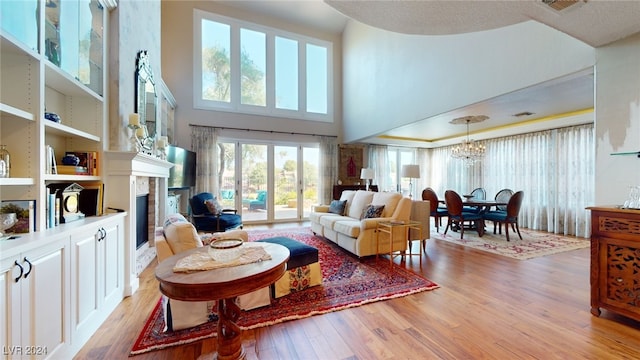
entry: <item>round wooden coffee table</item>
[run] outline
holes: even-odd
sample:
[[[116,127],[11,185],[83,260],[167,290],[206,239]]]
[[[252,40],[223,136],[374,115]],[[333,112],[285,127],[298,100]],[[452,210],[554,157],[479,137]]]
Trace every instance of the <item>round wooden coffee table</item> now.
[[[202,301],[217,300],[218,306],[217,343],[217,354],[213,354],[214,358],[224,360],[245,358],[245,353],[242,346],[241,331],[236,322],[242,312],[236,303],[236,297],[270,285],[280,278],[286,272],[286,263],[289,257],[289,249],[279,244],[263,243],[267,253],[271,255],[272,259],[254,263],[205,271],[199,271],[188,273],[174,273],[173,268],[179,259],[199,251],[207,251],[207,247],[202,247],[182,252],[166,259],[157,266],[155,273],[160,283],[160,291],[169,298],[185,301]]]

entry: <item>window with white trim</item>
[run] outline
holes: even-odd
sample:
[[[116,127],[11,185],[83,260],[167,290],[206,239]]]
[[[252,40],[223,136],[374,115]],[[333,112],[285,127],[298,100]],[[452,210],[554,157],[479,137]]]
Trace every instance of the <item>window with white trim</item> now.
[[[198,10],[194,10],[194,95],[194,108],[276,116],[299,119],[333,122],[333,92],[332,43]]]

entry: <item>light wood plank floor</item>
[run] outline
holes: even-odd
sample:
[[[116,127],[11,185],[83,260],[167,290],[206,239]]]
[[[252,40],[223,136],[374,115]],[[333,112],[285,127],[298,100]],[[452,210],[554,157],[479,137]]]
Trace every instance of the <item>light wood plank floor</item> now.
[[[439,284],[441,288],[409,296],[244,332],[243,343],[250,359],[635,359],[640,358],[640,323],[605,311],[600,318],[590,315],[589,284],[589,248],[524,261],[514,260],[432,239],[428,241],[427,254],[420,267],[417,257],[406,260],[405,265]],[[141,274],[139,291],[125,299],[79,353],[75,359],[126,359],[139,331],[159,298],[158,285],[154,277],[154,263]],[[214,341],[205,341],[139,355],[132,360],[161,359],[196,359],[200,353],[214,351]]]

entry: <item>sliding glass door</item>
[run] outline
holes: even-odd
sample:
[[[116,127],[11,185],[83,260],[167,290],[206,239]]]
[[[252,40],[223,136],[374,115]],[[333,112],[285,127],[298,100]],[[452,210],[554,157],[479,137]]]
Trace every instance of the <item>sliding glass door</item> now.
[[[227,158],[233,155],[233,166],[227,162],[225,168],[221,189],[223,196],[223,204],[233,205],[242,216],[244,223],[264,223],[301,220],[307,218],[312,205],[318,203],[318,175],[319,153],[317,145],[298,145],[250,142],[243,141],[234,143],[228,142],[221,143]],[[224,194],[230,194],[225,199]]]
[[[268,170],[270,161],[269,147],[264,144],[252,144],[244,143],[240,145],[240,151],[237,157],[238,164],[237,169],[241,169],[241,173],[236,173],[236,177],[240,180],[241,186],[241,205],[243,222],[258,221],[263,222],[269,219],[268,214],[270,200],[269,193],[270,178]]]

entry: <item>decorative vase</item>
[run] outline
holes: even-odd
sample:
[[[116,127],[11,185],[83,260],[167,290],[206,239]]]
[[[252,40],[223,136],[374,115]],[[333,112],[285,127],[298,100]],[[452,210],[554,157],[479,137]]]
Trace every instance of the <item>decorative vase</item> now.
[[[10,177],[10,166],[11,168],[10,159],[10,154],[6,148],[6,145],[0,145],[0,178],[6,178]]]
[[[75,155],[67,155],[62,158],[62,163],[63,165],[67,165],[78,166],[80,162],[80,158]]]
[[[59,115],[55,113],[49,112],[45,112],[45,119],[51,121],[58,123],[61,123],[61,119]]]

